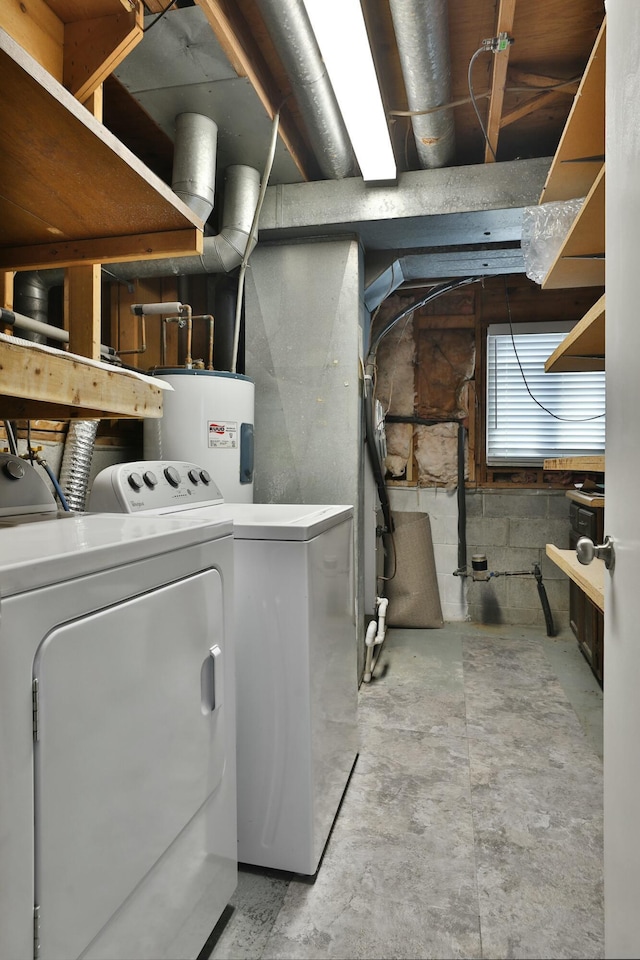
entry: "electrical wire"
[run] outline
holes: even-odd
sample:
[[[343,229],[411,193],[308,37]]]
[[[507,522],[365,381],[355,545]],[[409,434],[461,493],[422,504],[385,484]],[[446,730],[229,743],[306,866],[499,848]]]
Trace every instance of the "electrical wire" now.
[[[244,280],[250,253],[251,245],[257,226],[275,156],[280,115],[280,107],[274,114],[272,124],[271,137],[261,183],[258,199],[241,264],[239,275],[234,330],[234,335],[231,371],[236,373],[239,346],[241,314],[244,288]]]
[[[148,26],[144,28],[143,33],[147,32],[160,20],[166,15],[169,11],[179,0],[171,0],[168,4]]]
[[[476,101],[482,99],[488,99],[491,95],[491,90],[480,93],[475,93],[471,96],[462,98],[432,107],[420,110],[388,110],[388,116],[409,117],[428,115],[444,110],[472,103],[474,96]],[[573,86],[581,79],[579,75],[552,85],[539,86],[529,85],[507,86],[503,89],[505,93],[523,92],[542,93],[559,89],[569,86]]]
[[[492,155],[495,161],[498,161],[495,152],[489,138],[478,108],[475,95],[473,90],[472,77],[472,69],[476,59],[482,52],[489,52],[486,47],[482,46],[475,51],[470,60],[468,67],[468,85],[471,102],[484,137],[486,144]]]
[[[527,382],[525,375],[517,350],[515,341],[510,303],[506,278],[504,280],[506,305],[508,314],[508,320],[512,345],[514,353],[524,385],[529,396],[540,408],[552,417],[560,421],[574,423],[586,422],[599,419],[605,416],[605,412],[592,416],[580,418],[575,418],[563,417],[554,413],[536,398],[532,392]]]
[[[8,419],[3,421],[8,443],[9,451],[12,455],[17,456],[18,452],[17,442],[15,436],[11,422]]]

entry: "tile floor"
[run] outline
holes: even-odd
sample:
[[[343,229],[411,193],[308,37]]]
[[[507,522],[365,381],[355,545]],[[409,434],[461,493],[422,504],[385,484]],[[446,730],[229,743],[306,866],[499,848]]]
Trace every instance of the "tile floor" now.
[[[278,958],[595,958],[603,957],[602,815],[602,695],[571,634],[548,639],[539,628],[491,627],[451,622],[438,630],[389,630],[372,682],[360,689],[361,751],[315,881],[243,867],[226,923],[222,920],[202,955],[215,960]]]

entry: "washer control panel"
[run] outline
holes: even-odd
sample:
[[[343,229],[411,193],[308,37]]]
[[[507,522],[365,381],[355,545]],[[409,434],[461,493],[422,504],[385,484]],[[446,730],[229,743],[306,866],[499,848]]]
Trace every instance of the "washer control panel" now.
[[[0,517],[15,517],[25,515],[33,515],[37,520],[44,514],[57,515],[57,509],[54,497],[43,479],[32,465],[22,458],[8,453],[0,453]]]
[[[166,512],[223,503],[222,494],[207,470],[197,464],[183,461],[159,461],[131,462],[111,465],[100,472],[94,479],[87,508],[91,512],[123,512],[132,513],[145,511]]]

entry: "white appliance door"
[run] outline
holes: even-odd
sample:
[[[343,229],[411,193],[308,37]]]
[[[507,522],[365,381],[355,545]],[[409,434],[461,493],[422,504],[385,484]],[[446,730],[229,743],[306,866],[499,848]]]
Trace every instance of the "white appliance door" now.
[[[638,94],[640,35],[640,4],[626,0],[607,0],[606,101],[606,351],[607,397],[606,479],[605,533],[614,539],[615,567],[605,578],[604,717],[605,956],[612,958],[635,958],[640,956],[640,911],[638,907],[640,864],[639,799],[640,791],[640,648],[638,605],[638,586],[640,582],[640,513],[631,494],[640,472],[640,446],[638,442],[640,327],[638,320],[638,266],[640,211],[640,102]]]
[[[33,667],[39,690],[38,740],[35,745],[36,902],[40,907],[40,959],[70,960],[80,955],[220,784],[225,766],[224,713],[221,709],[221,652],[214,660],[209,648],[224,650],[222,634],[222,586],[218,571],[206,570],[55,628],[41,643]]]

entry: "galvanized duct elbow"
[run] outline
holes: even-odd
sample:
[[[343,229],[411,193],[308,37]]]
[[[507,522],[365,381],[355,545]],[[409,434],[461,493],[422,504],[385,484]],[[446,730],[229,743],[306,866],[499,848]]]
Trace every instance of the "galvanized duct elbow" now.
[[[257,4],[292,85],[293,91],[304,118],[312,147],[324,176],[328,179],[341,179],[357,175],[357,167],[350,140],[302,0],[257,0]]]
[[[202,255],[112,264],[108,266],[108,273],[123,281],[145,278],[185,275],[228,273],[241,264],[247,246],[260,189],[260,173],[253,168],[245,165],[232,165],[225,170],[225,181],[222,226],[218,235],[204,238],[204,249]],[[249,243],[249,253],[254,249],[258,238],[255,232]]]
[[[390,0],[390,7],[407,95],[409,110],[416,111],[439,107],[451,101],[451,78],[447,0]],[[449,108],[425,115],[412,117],[412,125],[420,166],[424,169],[444,167],[453,163],[455,154],[455,133],[453,111]]]
[[[185,112],[176,117],[176,130],[172,176],[172,189],[205,223],[214,208],[217,140],[218,127],[209,117],[195,113]]]

